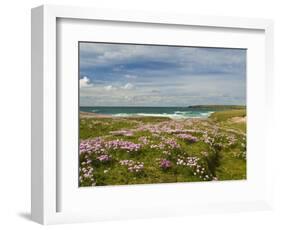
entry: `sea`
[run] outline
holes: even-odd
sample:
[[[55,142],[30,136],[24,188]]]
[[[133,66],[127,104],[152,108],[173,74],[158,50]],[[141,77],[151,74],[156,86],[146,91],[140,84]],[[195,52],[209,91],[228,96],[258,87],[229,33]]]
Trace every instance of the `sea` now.
[[[190,118],[206,118],[210,116],[216,110],[212,110],[205,108],[201,108],[179,107],[132,107],[134,106],[127,107],[123,106],[119,107],[116,106],[112,107],[88,107],[80,106],[80,111],[83,112],[92,112],[98,114],[110,115],[113,116],[117,117],[140,116],[147,116],[164,117],[168,117],[173,119]]]

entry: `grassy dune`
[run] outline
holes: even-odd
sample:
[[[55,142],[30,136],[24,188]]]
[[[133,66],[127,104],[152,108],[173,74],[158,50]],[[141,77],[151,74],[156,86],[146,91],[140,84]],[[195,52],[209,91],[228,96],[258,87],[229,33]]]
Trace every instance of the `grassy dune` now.
[[[246,179],[246,110],[242,108],[230,110],[226,110],[213,113],[208,119],[184,119],[172,120],[168,118],[156,117],[133,117],[121,118],[85,117],[81,116],[80,121],[80,186],[117,185],[179,182]]]
[[[234,109],[236,110],[232,110],[222,111],[216,112],[211,115],[210,118],[211,119],[218,123],[219,123],[220,126],[227,127],[240,130],[241,131],[245,133],[246,133],[246,109]]]
[[[225,110],[238,110],[242,109],[242,110],[244,109],[245,111],[246,107],[247,106],[239,105],[195,105],[187,107],[190,108],[196,108],[205,109],[220,110],[218,111]]]

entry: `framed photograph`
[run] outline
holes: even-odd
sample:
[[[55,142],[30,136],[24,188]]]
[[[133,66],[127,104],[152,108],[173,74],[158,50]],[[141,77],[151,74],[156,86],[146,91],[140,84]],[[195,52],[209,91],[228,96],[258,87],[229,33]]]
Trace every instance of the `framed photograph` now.
[[[272,179],[270,138],[272,126],[270,117],[273,113],[274,103],[272,92],[273,76],[273,24],[271,20],[222,17],[196,16],[105,10],[57,6],[41,6],[32,10],[32,219],[43,224],[168,216],[213,212],[264,210],[272,207]]]

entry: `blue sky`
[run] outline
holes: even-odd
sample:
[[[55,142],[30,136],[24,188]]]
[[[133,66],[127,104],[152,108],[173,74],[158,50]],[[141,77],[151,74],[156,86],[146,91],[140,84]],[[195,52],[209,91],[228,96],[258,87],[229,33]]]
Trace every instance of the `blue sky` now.
[[[120,44],[88,43],[80,43],[80,106],[184,106],[200,104],[232,104],[245,105],[246,101],[246,50],[242,49],[227,49],[219,48],[187,47],[163,46]]]

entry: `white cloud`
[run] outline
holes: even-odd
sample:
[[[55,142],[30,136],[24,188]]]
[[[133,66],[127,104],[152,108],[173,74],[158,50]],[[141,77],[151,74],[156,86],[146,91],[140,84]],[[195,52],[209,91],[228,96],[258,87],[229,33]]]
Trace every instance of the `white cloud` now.
[[[123,76],[128,79],[136,79],[138,77],[136,75],[126,74]]]
[[[114,89],[112,85],[107,85],[109,86],[105,86],[104,89],[108,91],[110,91]]]
[[[80,96],[90,105],[96,104],[103,105],[183,105],[211,103],[216,104],[231,103],[234,99],[236,104],[243,104],[245,100],[246,88],[245,82],[246,74],[245,70],[246,62],[246,52],[242,50],[181,47],[176,48],[165,46],[124,45],[108,44],[81,43],[81,53],[80,65],[81,70],[90,75],[95,73],[95,81],[93,85],[91,81],[87,76],[80,79],[80,87],[84,87],[80,92]]]
[[[134,85],[130,83],[128,83],[124,85],[123,88],[124,89],[125,89],[129,90],[134,88]]]
[[[93,85],[90,81],[90,80],[87,76],[83,76],[80,80],[80,88],[92,87]]]

